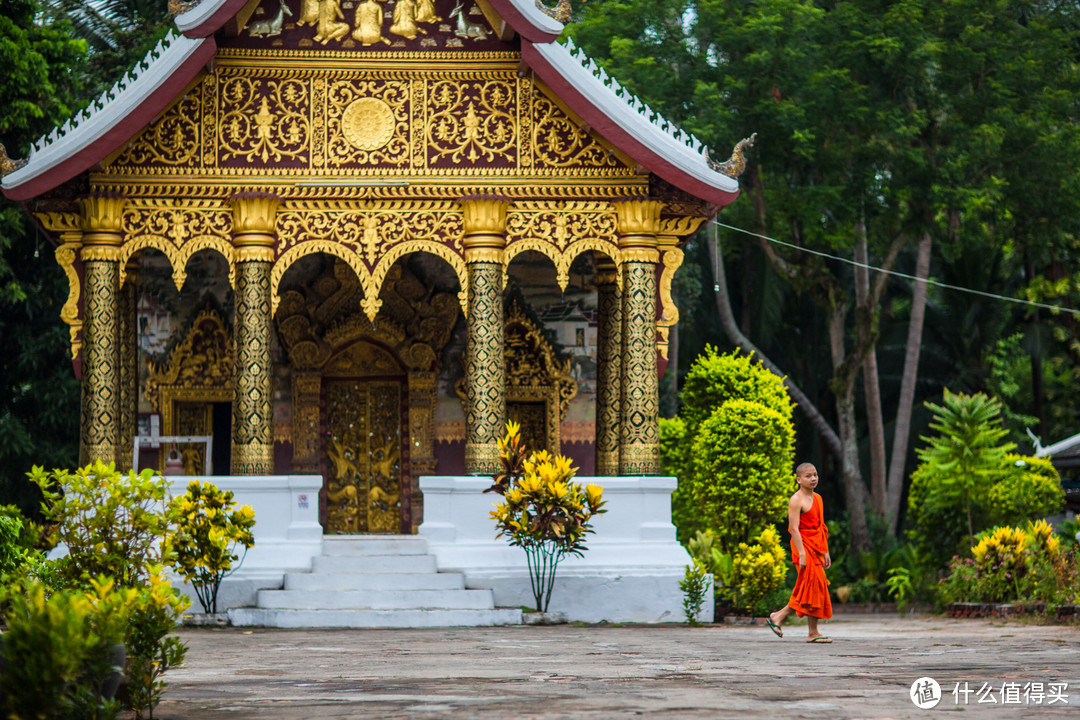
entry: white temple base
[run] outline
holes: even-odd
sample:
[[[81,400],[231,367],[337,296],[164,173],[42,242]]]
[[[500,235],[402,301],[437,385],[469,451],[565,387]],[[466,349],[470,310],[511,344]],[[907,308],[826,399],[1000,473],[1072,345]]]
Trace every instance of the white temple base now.
[[[574,480],[603,486],[607,513],[593,520],[595,534],[588,535],[584,557],[567,556],[559,565],[549,610],[565,612],[570,621],[593,622],[681,622],[685,620],[679,583],[691,558],[677,541],[675,527],[671,524],[670,495],[676,486],[675,477],[582,477]],[[533,606],[524,550],[509,546],[505,538],[495,539],[496,530],[489,513],[500,496],[483,492],[492,482],[486,476],[432,476],[419,479],[424,496],[424,519],[418,533],[426,537],[440,569],[464,572],[466,587],[492,589],[497,607]],[[712,599],[710,593],[701,614],[702,619],[712,618]]]

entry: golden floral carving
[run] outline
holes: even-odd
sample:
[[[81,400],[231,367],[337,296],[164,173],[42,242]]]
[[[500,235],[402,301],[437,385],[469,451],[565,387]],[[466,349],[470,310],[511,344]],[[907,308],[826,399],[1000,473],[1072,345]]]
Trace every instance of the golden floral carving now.
[[[308,118],[309,97],[309,84],[300,79],[273,80],[240,76],[226,77],[221,89],[223,109],[219,130],[222,159],[242,158],[252,164],[257,158],[263,163],[291,158],[307,160],[311,130]]]
[[[136,165],[154,163],[177,167],[196,163],[201,144],[199,116],[200,98],[199,93],[189,93],[132,140],[117,157],[115,162],[121,165]]]
[[[387,103],[377,98],[360,98],[350,103],[343,111],[341,121],[342,133],[351,144],[358,149],[368,151],[379,149],[386,145],[394,135],[395,119],[393,111]]]
[[[407,167],[409,163],[409,82],[389,79],[382,74],[365,74],[365,77],[336,80],[329,83],[326,90],[328,114],[325,131],[326,141],[325,162],[331,167],[353,164]]]
[[[481,80],[469,82],[450,80],[434,81],[429,88],[429,118],[427,126],[427,137],[433,160],[447,159],[456,164],[468,163],[474,165],[481,161],[491,163],[497,159],[512,161],[516,159],[517,129],[513,113],[515,93],[513,75],[502,79]]]

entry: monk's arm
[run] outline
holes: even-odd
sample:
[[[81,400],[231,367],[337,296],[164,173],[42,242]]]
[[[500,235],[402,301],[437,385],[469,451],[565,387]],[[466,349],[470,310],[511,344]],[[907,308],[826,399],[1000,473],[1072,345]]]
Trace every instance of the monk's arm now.
[[[789,530],[791,534],[792,543],[799,556],[799,563],[800,567],[807,565],[807,559],[799,527],[799,522],[801,511],[800,504],[796,496],[792,496],[789,502],[789,507],[788,511],[789,519]]]

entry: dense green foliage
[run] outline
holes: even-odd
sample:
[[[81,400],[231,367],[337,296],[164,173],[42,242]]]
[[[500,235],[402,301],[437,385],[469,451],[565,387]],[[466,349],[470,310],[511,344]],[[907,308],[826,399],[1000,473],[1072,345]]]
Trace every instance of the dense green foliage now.
[[[78,457],[79,385],[72,371],[67,329],[58,316],[67,295],[67,279],[55,260],[49,243],[38,234],[24,210],[0,196],[0,337],[4,338],[6,352],[0,358],[0,502],[16,503],[28,515],[35,516],[39,498],[24,477],[35,461],[52,466],[72,466]],[[70,25],[62,20],[52,23],[35,23],[37,3],[32,0],[10,0],[0,4],[0,62],[5,70],[0,76],[0,141],[12,157],[25,157],[32,141],[69,117],[82,103],[75,69],[86,55],[86,44],[72,37]]]
[[[928,444],[918,452],[922,461],[913,474],[908,499],[909,538],[923,551],[930,554],[942,567],[952,555],[964,553],[974,544],[975,534],[995,525],[1016,524],[1049,516],[1062,510],[1064,495],[1057,472],[1048,461],[1011,453],[1012,443],[1005,443],[999,403],[982,395],[956,395],[946,392],[942,406],[927,404],[937,414],[931,426],[938,434],[924,439]]]
[[[122,642],[128,606],[137,594],[136,590],[115,591],[110,582],[95,583],[87,590],[65,590],[49,593],[39,584],[25,594],[13,596],[6,619],[8,624],[0,650],[9,663],[0,679],[4,716],[20,720],[103,720],[116,717],[120,709],[119,702],[102,700],[106,679],[118,669],[111,664],[114,646]]]
[[[971,558],[955,558],[951,564],[949,577],[941,583],[942,602],[1026,602],[1056,605],[1080,602],[1080,556],[1075,549],[1063,545],[1046,522],[1028,523],[1027,528],[1000,526],[981,533],[978,543],[971,549]]]
[[[679,485],[673,496],[673,516],[681,541],[685,544],[699,531],[710,530],[718,551],[728,553],[766,526],[783,521],[787,500],[792,490],[794,435],[791,421],[792,405],[780,380],[750,358],[733,353],[721,355],[711,346],[694,364],[686,379],[682,410],[678,418],[661,423],[661,458],[664,472],[679,477]]]
[[[1080,281],[1078,257],[1080,128],[1075,122],[1080,80],[1077,8],[1012,0],[901,1],[832,3],[809,0],[648,0],[590,0],[568,33],[609,73],[666,117],[696,134],[721,157],[740,137],[759,136],[741,182],[743,197],[719,216],[723,222],[807,249],[855,260],[863,250],[872,265],[914,273],[917,244],[928,243],[933,278],[959,286],[1076,307]],[[1048,442],[1080,432],[1077,325],[1072,317],[930,287],[924,330],[908,338],[908,324],[915,310],[913,284],[871,273],[864,300],[855,292],[859,273],[846,264],[722,229],[721,239],[738,327],[802,389],[838,436],[840,449],[818,441],[818,428],[799,427],[800,455],[820,461],[827,503],[844,504],[861,552],[867,549],[861,497],[868,492],[886,516],[900,512],[912,445],[882,448],[901,461],[898,474],[889,469],[886,502],[879,486],[843,493],[829,483],[865,483],[872,475],[867,451],[876,449],[868,422],[876,411],[886,429],[907,422],[897,411],[907,350],[920,350],[910,438],[924,431],[928,416],[920,404],[947,386],[968,393],[987,391],[1010,398],[1012,440],[1021,441],[1029,424]],[[687,247],[686,282],[675,287],[693,325],[680,327],[682,372],[705,343],[730,342],[716,318],[709,256],[701,239]],[[875,359],[883,410],[873,411],[859,378],[867,359]],[[1014,338],[1012,350],[1002,353],[998,343]]]
[[[121,629],[120,637],[127,649],[126,694],[120,701],[141,719],[144,712],[151,715],[163,692],[162,674],[182,661],[185,649],[179,639],[168,635],[189,603],[163,576],[175,527],[175,508],[166,500],[167,481],[148,472],[125,475],[99,462],[73,472],[35,468],[31,478],[45,496],[42,512],[49,525],[48,540],[66,544],[69,554],[54,560],[45,559],[40,551],[33,551],[21,567],[3,577],[7,623],[20,622],[14,615],[30,613],[25,632],[32,638],[47,638],[36,644],[29,641],[4,652],[11,662],[33,667],[50,662],[53,653],[73,653],[56,662],[79,665],[88,657],[66,637],[67,630],[54,625],[67,619],[77,623],[97,622],[91,610],[81,611],[80,594],[90,594],[97,604],[110,607],[109,616]],[[78,687],[70,692],[97,694],[92,684],[66,674],[42,701],[66,708],[64,695],[73,681]],[[51,607],[52,597],[69,597]]]

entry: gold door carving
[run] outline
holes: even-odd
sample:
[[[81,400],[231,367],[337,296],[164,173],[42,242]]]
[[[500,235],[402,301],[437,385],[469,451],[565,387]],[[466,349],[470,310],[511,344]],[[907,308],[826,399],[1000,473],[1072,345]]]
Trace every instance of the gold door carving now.
[[[174,430],[176,435],[187,436],[200,436],[211,435],[213,427],[212,420],[213,404],[203,402],[178,402],[174,402],[173,413]],[[204,443],[186,443],[178,445],[183,461],[184,473],[189,476],[202,475],[206,473],[206,448]]]
[[[214,402],[233,402],[233,334],[220,312],[209,304],[199,313],[186,332],[183,339],[170,353],[164,363],[150,363],[148,376],[144,390],[144,398],[162,417],[162,431],[164,435],[211,435],[213,430],[212,415]],[[205,445],[186,444],[179,447],[184,461],[185,472],[190,475],[206,473]]]
[[[401,533],[403,522],[402,482],[401,381],[326,380],[327,449],[328,467],[326,486],[326,517],[324,525],[326,534],[343,534],[369,532]]]

